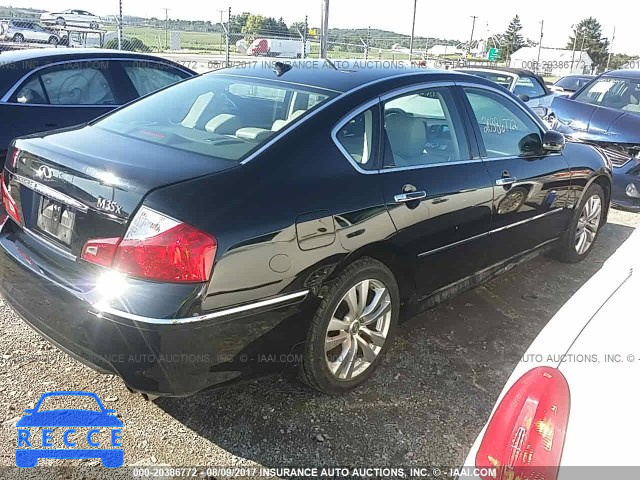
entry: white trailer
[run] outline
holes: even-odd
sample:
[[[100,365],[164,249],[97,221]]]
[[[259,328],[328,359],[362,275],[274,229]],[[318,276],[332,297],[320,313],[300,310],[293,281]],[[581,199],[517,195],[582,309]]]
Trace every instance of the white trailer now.
[[[301,58],[303,55],[303,44],[301,40],[289,39],[258,38],[251,43],[247,50],[247,54],[253,56],[281,57],[292,58]],[[306,41],[306,53],[309,54],[310,48],[310,42]]]

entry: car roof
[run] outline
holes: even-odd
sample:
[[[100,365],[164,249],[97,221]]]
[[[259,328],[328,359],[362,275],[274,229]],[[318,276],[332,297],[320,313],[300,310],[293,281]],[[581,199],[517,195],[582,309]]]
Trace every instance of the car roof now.
[[[530,76],[537,76],[535,73],[529,70],[519,68],[507,67],[483,66],[477,67],[464,67],[459,70],[484,71],[494,71],[508,73],[514,75],[524,76],[522,75]]]
[[[284,82],[302,85],[344,93],[370,83],[411,75],[419,75],[426,77],[433,75],[448,76],[451,80],[463,78],[468,81],[469,75],[463,73],[425,68],[409,64],[408,62],[362,61],[355,61],[340,60],[330,61],[315,59],[287,61],[291,68],[279,77],[274,70],[274,62],[263,61],[251,62],[226,69],[216,70],[213,74],[237,75],[242,77]]]
[[[623,70],[615,70],[607,72],[602,75],[604,77],[623,78],[632,79],[636,79],[640,80],[640,70],[625,69]]]
[[[95,48],[45,48],[39,49],[26,49],[5,51],[0,54],[0,64],[4,65],[13,62],[17,62],[41,59],[45,59],[48,61],[64,60],[77,58],[94,57],[98,56],[109,57],[129,57],[158,59],[166,61],[170,61],[156,55],[134,52]]]
[[[58,62],[91,59],[105,59],[132,58],[138,60],[151,60],[165,62],[190,73],[196,76],[196,72],[173,61],[156,55],[134,52],[95,48],[45,48],[41,49],[28,49],[7,51],[0,53],[0,98],[18,81],[36,67]]]

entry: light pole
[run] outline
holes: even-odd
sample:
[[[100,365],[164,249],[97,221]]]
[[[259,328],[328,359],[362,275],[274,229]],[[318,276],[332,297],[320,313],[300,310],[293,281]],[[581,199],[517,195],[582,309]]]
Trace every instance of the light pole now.
[[[541,52],[543,35],[544,21],[545,20],[541,20],[541,26],[538,53],[536,65],[536,73],[539,73],[539,69]]]
[[[472,20],[472,26],[469,43],[467,51],[467,56],[470,56],[471,52],[472,45],[474,32],[476,19],[479,18],[476,16],[471,16]]]
[[[414,0],[413,17],[411,34],[410,45],[410,55],[409,53],[410,59],[409,59],[411,62],[413,52],[414,42],[415,24],[416,14],[417,4],[417,0]]]
[[[320,57],[326,59],[328,56],[328,51],[329,45],[328,36],[329,14],[329,0],[322,0],[322,26],[322,31],[320,51]]]
[[[609,52],[606,66],[605,71],[609,70],[609,66],[612,54],[612,51],[613,43],[615,39],[615,26],[614,26],[611,43],[609,45]]]

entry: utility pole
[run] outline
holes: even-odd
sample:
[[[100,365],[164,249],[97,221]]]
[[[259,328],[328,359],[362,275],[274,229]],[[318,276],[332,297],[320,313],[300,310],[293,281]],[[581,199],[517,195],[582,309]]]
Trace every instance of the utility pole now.
[[[570,73],[573,73],[574,66],[575,52],[578,34],[576,28],[575,30],[575,25],[572,25],[573,30],[574,34],[574,40],[573,44],[572,55],[571,68]]]
[[[329,41],[328,37],[329,15],[329,0],[322,0],[321,26],[322,30],[321,42],[320,51],[320,57],[325,59],[328,57]]]
[[[226,45],[225,62],[225,66],[228,68],[230,65],[230,32],[231,10],[231,6],[229,6],[228,11],[228,18],[227,25],[225,29],[226,35]]]
[[[606,66],[605,71],[608,71],[609,69],[610,59],[611,61],[613,43],[615,39],[615,25],[614,27],[612,37],[612,39],[609,45],[609,52]]]
[[[479,17],[475,16],[471,16],[472,20],[472,27],[471,32],[470,39],[467,51],[467,56],[470,56],[471,52],[472,45],[474,32],[476,19]]]
[[[411,34],[410,45],[410,52],[409,56],[411,57],[409,59],[411,62],[413,51],[414,42],[415,24],[417,5],[417,0],[414,0],[413,17]]]
[[[540,73],[538,71],[539,69],[541,52],[543,35],[544,21],[545,20],[541,20],[540,40],[539,41],[538,55],[536,65],[536,73]]]
[[[123,30],[123,5],[122,0],[119,1],[119,6],[118,27],[117,33],[118,37],[118,50],[122,50]]]
[[[164,8],[165,12],[165,49],[168,49],[168,30],[169,26],[168,23],[169,19],[168,14],[168,8]]]

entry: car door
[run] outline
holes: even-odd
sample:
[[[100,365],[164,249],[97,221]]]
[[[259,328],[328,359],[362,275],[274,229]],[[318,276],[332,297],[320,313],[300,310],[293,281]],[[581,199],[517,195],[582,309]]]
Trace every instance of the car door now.
[[[382,97],[382,110],[384,115],[382,180],[385,202],[398,232],[393,240],[396,247],[409,254],[416,264],[418,293],[423,297],[474,273],[487,265],[485,238],[490,227],[493,195],[491,181],[486,168],[473,145],[468,140],[468,120],[462,114],[450,85],[442,84],[438,86],[417,86]]]
[[[18,135],[23,135],[81,124],[93,119],[112,110],[132,98],[123,88],[123,82],[119,76],[119,70],[106,60],[78,59],[70,62],[65,62],[38,69],[25,79],[20,81],[7,95],[7,107],[11,106],[9,119]]]
[[[507,258],[557,238],[568,228],[571,216],[567,201],[570,189],[570,167],[562,153],[545,153],[542,148],[542,138],[545,128],[536,116],[507,94],[492,88],[478,85],[464,85],[462,91],[479,144],[480,153],[489,172],[494,188],[492,227],[493,246],[492,251],[496,261]]]

